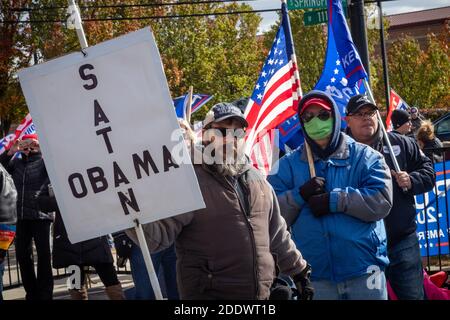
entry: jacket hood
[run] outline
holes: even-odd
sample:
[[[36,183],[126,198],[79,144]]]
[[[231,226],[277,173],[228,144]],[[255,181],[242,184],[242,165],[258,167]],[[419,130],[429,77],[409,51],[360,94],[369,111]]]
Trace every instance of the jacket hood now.
[[[303,97],[299,103],[298,110],[302,110],[302,105],[308,100],[314,97],[324,99],[328,101],[332,105],[333,128],[330,140],[327,147],[323,149],[312,139],[309,137],[304,128],[304,124],[299,115],[299,120],[306,140],[310,146],[314,154],[318,156],[323,159],[327,158],[337,150],[339,146],[341,138],[340,132],[341,128],[341,118],[339,110],[337,105],[330,95],[322,91],[316,90],[312,90],[307,94]]]

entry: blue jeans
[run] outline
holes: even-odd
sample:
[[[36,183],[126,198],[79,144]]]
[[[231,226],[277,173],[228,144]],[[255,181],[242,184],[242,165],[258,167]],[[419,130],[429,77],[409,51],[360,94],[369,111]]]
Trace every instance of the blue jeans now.
[[[3,291],[3,281],[4,265],[4,261],[0,262],[0,301],[4,300],[3,299],[2,293]]]
[[[419,245],[419,244],[416,234],[415,232],[390,248],[388,248],[388,255],[390,263],[386,271],[387,278],[392,288],[399,300],[424,300],[423,277],[423,271]]]
[[[314,300],[387,300],[386,278],[383,270],[376,274],[369,274],[354,278],[338,283],[327,280],[312,281],[312,285],[315,291],[314,296]]]
[[[155,270],[155,272],[158,276],[162,291],[166,293],[168,300],[178,300],[179,298],[176,280],[176,256],[174,246],[173,244],[171,247],[151,255],[152,260]],[[139,247],[133,243],[132,251],[130,261],[132,277],[135,284],[135,295],[134,299],[139,300],[154,300],[155,296],[153,290],[142,253]],[[164,278],[161,279],[160,271],[163,271]],[[163,270],[159,270],[161,266]],[[163,285],[163,284],[165,284],[165,289]]]

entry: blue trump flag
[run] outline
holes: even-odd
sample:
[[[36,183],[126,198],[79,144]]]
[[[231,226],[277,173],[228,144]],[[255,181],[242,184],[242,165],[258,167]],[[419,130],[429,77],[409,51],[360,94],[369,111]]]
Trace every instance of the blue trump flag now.
[[[337,104],[341,114],[344,118],[346,105],[351,97],[366,91],[362,80],[367,79],[367,74],[362,63],[351,37],[345,18],[341,2],[340,0],[328,0],[328,37],[326,55],[324,67],[321,76],[313,89],[320,90],[329,93],[333,98]],[[279,126],[280,138],[280,147],[283,149],[285,143],[292,148],[298,147],[303,141],[303,136],[297,116],[293,116],[284,123]],[[346,123],[343,118],[341,125],[342,129],[346,127]]]
[[[331,26],[335,40],[337,52],[338,52],[349,86],[353,86],[359,79],[367,78],[367,74],[354,44],[345,19],[341,2],[340,0],[329,0],[328,8],[329,24]]]
[[[449,231],[450,185],[450,177],[448,177],[449,170],[445,168],[450,168],[450,160],[445,163],[441,162],[434,165],[436,180],[434,189],[422,195],[415,196],[416,208],[416,214],[417,234],[419,241],[419,245],[422,256],[434,256],[444,254],[449,254],[450,245],[449,244]]]
[[[181,96],[174,99],[173,100],[176,112],[178,118],[182,118],[184,119],[186,115],[187,106],[188,102],[188,94]],[[193,94],[192,97],[192,101],[191,114],[195,113],[197,111],[210,100],[214,96],[210,96],[205,94]]]
[[[328,14],[329,18],[328,25],[328,38],[326,55],[324,67],[321,76],[314,89],[324,91],[330,94],[337,104],[342,116],[345,116],[345,108],[350,98],[355,95],[366,92],[363,81],[367,79],[367,75],[353,42],[343,13],[342,5],[340,0],[329,0],[328,7]],[[346,124],[343,119],[341,128],[345,128]]]

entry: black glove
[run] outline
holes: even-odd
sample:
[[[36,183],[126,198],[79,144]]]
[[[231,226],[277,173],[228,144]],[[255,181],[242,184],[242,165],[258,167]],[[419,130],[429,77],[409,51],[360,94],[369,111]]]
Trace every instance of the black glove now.
[[[299,192],[302,198],[307,202],[311,196],[323,193],[325,192],[325,178],[321,177],[314,177],[308,181],[300,187]]]
[[[308,263],[306,267],[306,268],[301,272],[293,277],[294,282],[297,289],[299,293],[299,300],[312,300],[314,295],[314,289],[311,284],[310,278],[311,272],[311,267]]]
[[[329,193],[321,193],[323,194],[315,195],[311,196],[308,202],[308,204],[314,216],[319,217],[323,216],[329,213],[330,213],[329,204]]]

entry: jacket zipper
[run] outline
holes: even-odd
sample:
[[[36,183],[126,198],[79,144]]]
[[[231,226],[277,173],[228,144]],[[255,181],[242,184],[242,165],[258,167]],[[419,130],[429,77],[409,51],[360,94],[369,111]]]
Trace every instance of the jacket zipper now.
[[[23,176],[23,182],[22,191],[21,208],[21,218],[23,221],[23,212],[24,200],[25,184],[25,180],[26,176],[27,166],[25,166]]]
[[[233,185],[232,188],[237,197],[238,201],[243,212],[246,223],[250,233],[251,240],[253,252],[253,258],[254,274],[254,278],[256,294],[255,299],[259,298],[258,297],[259,292],[258,279],[258,274],[256,260],[256,242],[254,236],[253,229],[250,223],[249,212],[248,214],[247,210],[244,205],[243,205],[240,197],[239,194],[234,187]],[[232,184],[230,183],[225,179],[230,186]],[[239,183],[239,181],[236,182]]]

